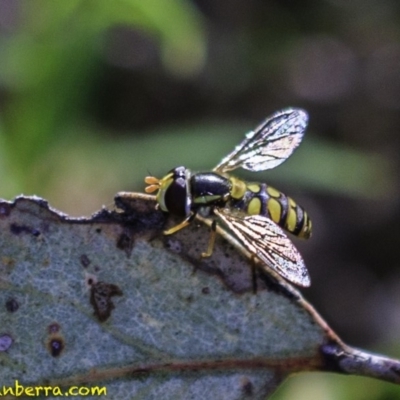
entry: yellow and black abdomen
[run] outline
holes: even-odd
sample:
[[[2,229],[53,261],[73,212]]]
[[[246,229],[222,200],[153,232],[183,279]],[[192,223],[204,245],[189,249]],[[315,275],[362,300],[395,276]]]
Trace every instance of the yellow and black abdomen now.
[[[298,237],[307,239],[311,236],[312,224],[307,212],[291,198],[270,186],[264,183],[248,183],[234,177],[229,177],[232,184],[231,195],[229,205],[251,215],[264,215],[271,219],[282,228]]]

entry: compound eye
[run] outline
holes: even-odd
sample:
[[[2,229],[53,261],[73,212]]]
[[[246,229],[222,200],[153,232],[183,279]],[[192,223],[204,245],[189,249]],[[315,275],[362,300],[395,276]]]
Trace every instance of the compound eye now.
[[[175,177],[166,189],[164,200],[166,208],[169,212],[178,216],[185,216],[189,213],[188,200],[187,186],[185,177],[179,176],[180,177]]]

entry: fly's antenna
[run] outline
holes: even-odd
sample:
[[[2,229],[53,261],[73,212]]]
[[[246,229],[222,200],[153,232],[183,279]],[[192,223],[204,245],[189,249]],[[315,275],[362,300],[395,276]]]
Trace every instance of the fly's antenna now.
[[[152,176],[146,176],[144,182],[148,185],[145,189],[145,192],[148,193],[152,193],[157,190],[160,189],[160,181],[159,179]]]

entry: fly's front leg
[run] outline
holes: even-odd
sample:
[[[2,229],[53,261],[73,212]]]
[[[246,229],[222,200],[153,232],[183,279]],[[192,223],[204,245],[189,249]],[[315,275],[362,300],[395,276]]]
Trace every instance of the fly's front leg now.
[[[213,220],[211,227],[210,239],[209,240],[207,251],[202,253],[202,257],[205,258],[209,257],[212,255],[214,247],[216,237],[216,233],[217,221],[215,220]]]
[[[187,218],[177,225],[163,232],[165,236],[166,235],[170,235],[175,233],[189,225],[193,220],[195,218],[196,214],[195,212],[191,212],[191,213]]]

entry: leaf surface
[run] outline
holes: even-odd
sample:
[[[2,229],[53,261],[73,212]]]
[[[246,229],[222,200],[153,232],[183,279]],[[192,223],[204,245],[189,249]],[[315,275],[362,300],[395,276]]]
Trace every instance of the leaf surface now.
[[[110,397],[121,399],[265,399],[287,375],[293,372],[311,370],[331,370],[369,375],[398,382],[395,372],[398,362],[356,351],[343,344],[295,288],[279,277],[258,272],[257,293],[253,293],[251,268],[243,251],[238,251],[228,237],[218,238],[214,254],[208,259],[198,258],[207,245],[209,234],[207,226],[198,222],[172,236],[164,236],[162,230],[176,222],[155,209],[152,196],[137,195],[128,213],[103,210],[89,218],[72,219],[52,209],[42,199],[19,197],[12,203],[0,202],[0,363],[0,379],[3,385],[13,387],[16,379],[25,386],[50,385],[66,391],[72,386],[105,386]],[[371,370],[374,365],[381,367]]]

